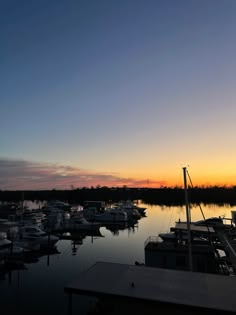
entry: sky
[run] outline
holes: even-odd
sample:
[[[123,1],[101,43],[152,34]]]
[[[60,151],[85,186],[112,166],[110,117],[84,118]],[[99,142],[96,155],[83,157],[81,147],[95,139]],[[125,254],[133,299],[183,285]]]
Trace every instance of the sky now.
[[[236,0],[228,0],[38,0],[0,0],[0,7],[0,156],[0,190],[48,189],[66,189],[96,186],[154,187],[183,185],[182,168],[186,166],[194,185],[236,185],[236,105]]]

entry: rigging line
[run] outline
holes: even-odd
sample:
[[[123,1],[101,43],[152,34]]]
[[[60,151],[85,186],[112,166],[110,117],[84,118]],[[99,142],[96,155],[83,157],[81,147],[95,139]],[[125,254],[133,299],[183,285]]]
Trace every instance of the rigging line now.
[[[201,211],[204,221],[206,224],[208,231],[209,232],[210,232],[208,224],[206,223],[206,219],[201,206],[199,202],[197,202],[198,205]],[[191,184],[191,188],[194,188],[190,175],[187,169],[187,174],[190,184]]]
[[[160,233],[164,232],[163,231],[164,224],[165,220],[162,220],[162,222],[159,232]]]
[[[173,212],[173,207],[170,208],[172,208],[171,213],[170,220],[169,221],[169,225],[166,227],[169,228],[172,220]]]

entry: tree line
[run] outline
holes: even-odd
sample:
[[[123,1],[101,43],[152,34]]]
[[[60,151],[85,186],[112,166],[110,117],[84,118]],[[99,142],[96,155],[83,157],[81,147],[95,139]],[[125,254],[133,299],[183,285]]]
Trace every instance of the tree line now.
[[[184,189],[180,187],[143,188],[129,188],[125,186],[121,187],[102,187],[98,186],[88,188],[86,187],[67,190],[58,190],[54,189],[50,190],[30,191],[31,190],[23,191],[0,191],[0,201],[17,202],[24,200],[38,201],[59,200],[67,202],[71,204],[79,204],[83,205],[83,202],[89,200],[101,200],[107,202],[117,202],[121,200],[140,200],[145,203],[149,204],[166,205],[183,205],[185,202],[185,198]],[[211,186],[209,187],[198,187],[188,188],[189,203],[211,203],[236,205],[236,186],[228,187]]]

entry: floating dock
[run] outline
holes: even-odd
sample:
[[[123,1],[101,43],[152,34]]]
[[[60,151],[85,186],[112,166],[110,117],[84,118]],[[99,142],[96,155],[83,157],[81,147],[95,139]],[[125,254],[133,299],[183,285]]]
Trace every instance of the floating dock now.
[[[72,314],[72,294],[92,296],[106,300],[119,300],[118,305],[123,302],[128,300],[135,304],[141,302],[159,305],[157,311],[160,305],[166,305],[166,309],[174,307],[175,310],[189,309],[194,312],[199,311],[206,314],[213,312],[222,314],[235,313],[236,309],[235,289],[236,285],[236,277],[184,271],[180,271],[132,265],[102,262],[98,262],[86,271],[82,272],[76,280],[64,288],[65,292],[69,295],[69,313]]]

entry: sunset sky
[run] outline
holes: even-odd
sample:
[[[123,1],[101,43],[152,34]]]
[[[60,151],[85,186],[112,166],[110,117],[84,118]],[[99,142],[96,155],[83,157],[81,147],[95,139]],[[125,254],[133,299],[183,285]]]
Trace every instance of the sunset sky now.
[[[109,186],[152,187],[182,185],[182,167],[187,165],[194,185],[236,185],[236,0],[42,0],[38,1],[22,0],[1,0],[0,5],[0,37],[1,41],[0,58],[0,189],[54,189],[102,185]]]

